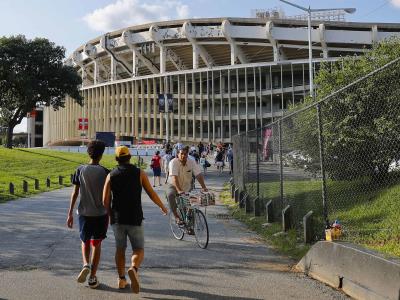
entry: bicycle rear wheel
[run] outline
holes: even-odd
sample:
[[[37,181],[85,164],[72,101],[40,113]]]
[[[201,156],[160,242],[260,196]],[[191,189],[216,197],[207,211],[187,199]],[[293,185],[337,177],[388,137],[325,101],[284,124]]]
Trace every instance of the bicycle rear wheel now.
[[[175,238],[179,240],[182,240],[184,236],[184,230],[176,223],[175,216],[171,210],[169,213],[169,222],[171,230],[172,233]],[[178,213],[179,215],[179,210]]]
[[[207,247],[209,240],[209,233],[208,226],[206,218],[204,214],[201,210],[195,208],[194,213],[194,226],[193,224],[194,230],[195,238],[199,247],[204,249]]]

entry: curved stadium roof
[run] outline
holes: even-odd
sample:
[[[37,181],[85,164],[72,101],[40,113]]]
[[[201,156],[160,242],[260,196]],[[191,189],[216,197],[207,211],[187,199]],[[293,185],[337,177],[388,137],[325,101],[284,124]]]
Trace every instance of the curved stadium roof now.
[[[72,56],[68,58],[67,63],[83,70],[84,85],[88,86],[109,81],[156,74],[165,74],[171,72],[205,68],[211,69],[215,67],[242,64],[249,64],[304,59],[308,58],[308,42],[307,21],[284,19],[236,18],[206,18],[158,22],[129,27],[111,32],[91,40],[77,49]],[[400,24],[339,22],[327,21],[312,21],[313,57],[321,59],[362,53],[366,51],[375,43],[391,36],[400,36]]]

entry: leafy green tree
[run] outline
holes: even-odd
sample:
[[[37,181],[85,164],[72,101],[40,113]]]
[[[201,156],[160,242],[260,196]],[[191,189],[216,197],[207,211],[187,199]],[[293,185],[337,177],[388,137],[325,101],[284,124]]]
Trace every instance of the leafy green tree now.
[[[20,34],[19,36],[4,37],[0,38],[0,126],[7,126],[7,147],[11,149],[13,131],[14,127],[21,122],[24,117],[38,105],[52,106],[55,109],[63,107],[66,95],[70,96],[82,105],[82,98],[79,91],[79,86],[82,80],[73,67],[64,65],[65,51],[63,47],[58,46],[46,39],[40,38],[29,40]]]
[[[321,106],[325,147],[326,168],[328,176],[334,179],[349,179],[367,176],[372,178],[386,176],[391,162],[400,160],[400,61],[396,61],[400,56],[400,39],[392,38],[375,45],[371,51],[360,57],[346,57],[333,65],[329,63],[322,64],[315,81],[317,88],[317,94],[316,101],[329,97]],[[298,129],[299,133],[292,145],[303,153],[309,155],[314,163],[319,161],[319,155],[314,146],[318,136],[318,127],[316,121],[316,108],[305,111],[294,117],[292,127]],[[364,78],[368,74],[390,62],[394,63],[384,69]],[[296,106],[293,111],[312,103],[312,99],[308,98],[305,102]],[[342,91],[340,89],[352,83],[355,83]]]

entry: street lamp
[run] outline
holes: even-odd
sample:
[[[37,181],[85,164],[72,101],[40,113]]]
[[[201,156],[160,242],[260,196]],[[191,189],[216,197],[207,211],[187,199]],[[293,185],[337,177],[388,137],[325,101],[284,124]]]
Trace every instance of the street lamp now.
[[[300,9],[306,12],[307,12],[308,18],[308,29],[309,51],[309,75],[310,89],[310,93],[311,97],[314,97],[313,78],[312,57],[312,47],[311,28],[311,14],[312,12],[333,11],[343,11],[350,14],[354,13],[356,10],[356,8],[342,8],[320,9],[311,9],[310,6],[307,8],[290,2],[285,0],[280,0],[280,1],[292,6]]]

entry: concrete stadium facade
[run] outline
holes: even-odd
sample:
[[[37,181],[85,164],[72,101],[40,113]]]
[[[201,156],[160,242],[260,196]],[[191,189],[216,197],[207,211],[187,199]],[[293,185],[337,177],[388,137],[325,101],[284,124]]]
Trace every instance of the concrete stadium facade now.
[[[161,22],[131,27],[109,33],[88,42],[76,50],[66,63],[75,67],[81,74],[83,81],[81,89],[85,101],[82,107],[67,97],[65,107],[57,111],[48,108],[44,108],[44,145],[81,139],[81,133],[78,129],[78,118],[88,118],[87,138],[92,139],[97,131],[112,131],[118,136],[132,136],[138,139],[164,139],[168,136],[171,141],[196,142],[231,142],[231,136],[262,126],[281,116],[290,103],[302,101],[309,89],[308,47],[307,22],[287,19],[233,18],[214,18]],[[373,44],[392,36],[400,36],[400,24],[382,24],[312,21],[312,50],[314,71],[321,61],[334,61],[345,55],[359,55],[370,49]],[[159,111],[158,94],[169,93],[173,95],[173,112],[167,115]]]

